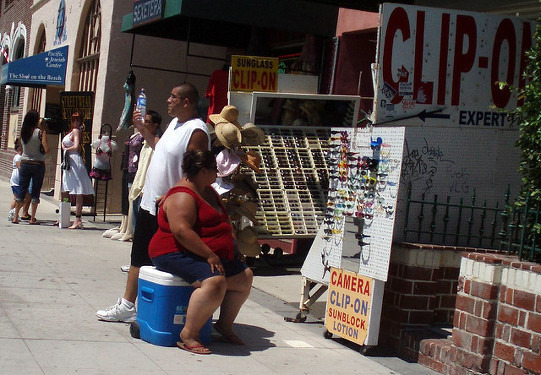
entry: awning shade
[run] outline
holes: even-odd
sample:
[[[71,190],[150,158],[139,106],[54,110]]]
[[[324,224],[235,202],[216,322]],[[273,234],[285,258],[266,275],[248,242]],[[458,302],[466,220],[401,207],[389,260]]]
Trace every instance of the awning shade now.
[[[243,0],[165,0],[163,19],[133,27],[133,13],[125,14],[122,21],[122,31],[137,34],[215,45],[220,45],[234,47],[246,47],[252,27],[265,28],[294,32],[307,33],[327,37],[334,36],[335,32],[338,13],[338,7],[327,4],[316,3],[299,0],[275,0],[271,1]]]
[[[0,77],[0,85],[5,85],[7,84],[16,86],[43,87],[47,85],[64,86],[68,53],[68,46],[65,46],[28,57],[16,60],[7,64],[3,65]]]

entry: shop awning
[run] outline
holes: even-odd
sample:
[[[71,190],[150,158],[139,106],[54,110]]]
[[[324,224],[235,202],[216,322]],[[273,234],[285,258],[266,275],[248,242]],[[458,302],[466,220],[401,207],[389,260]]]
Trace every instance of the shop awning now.
[[[194,0],[164,0],[163,4],[159,0],[139,0],[135,3],[142,7],[137,9],[134,24],[134,12],[123,15],[121,31],[130,33],[214,45],[245,48],[251,35],[250,31],[252,27],[265,28],[285,31],[307,33],[327,37],[334,36],[338,14],[338,6],[301,0]],[[162,12],[158,14],[161,3],[163,5]]]
[[[66,68],[68,53],[68,46],[65,46],[28,57],[16,60],[2,66],[0,78],[0,85],[8,85],[34,87],[44,87],[48,85],[63,86],[65,81]]]

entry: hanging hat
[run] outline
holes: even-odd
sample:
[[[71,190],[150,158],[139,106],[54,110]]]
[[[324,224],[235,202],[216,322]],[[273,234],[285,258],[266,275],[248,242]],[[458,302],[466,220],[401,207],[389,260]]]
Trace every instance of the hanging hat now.
[[[242,144],[251,146],[260,145],[265,142],[265,133],[263,129],[257,127],[252,123],[246,123],[242,128],[241,132],[242,136]]]
[[[255,202],[249,201],[245,201],[239,206],[234,207],[234,213],[238,214],[247,218],[251,221],[257,225],[258,221],[255,216],[257,211],[257,203]]]
[[[212,188],[220,195],[222,195],[228,192],[236,186],[231,182],[225,180],[220,177],[217,177],[215,182],[211,184]]]
[[[241,161],[239,157],[235,152],[231,152],[227,149],[223,149],[216,157],[217,171],[217,177],[225,177],[230,175],[234,173],[239,166]]]
[[[257,196],[257,192],[258,184],[251,178],[253,177],[243,174],[236,174],[231,177],[232,181],[235,186],[231,193],[241,195],[249,194],[256,198]]]
[[[220,123],[228,122],[234,124],[239,130],[243,128],[238,121],[239,112],[237,108],[231,105],[227,105],[221,110],[220,114],[213,114],[209,115],[209,119],[216,125]]]
[[[239,128],[232,123],[228,122],[224,122],[216,124],[215,128],[215,132],[219,142],[224,146],[229,149],[231,149],[240,146],[242,138],[242,136]]]
[[[241,230],[237,235],[237,245],[239,252],[246,256],[255,257],[261,253],[261,247],[258,242],[258,235],[254,227],[248,226]]]
[[[240,156],[242,162],[256,172],[256,173],[260,174],[264,173],[259,169],[259,167],[261,161],[261,157],[257,152],[249,150],[245,154]]]

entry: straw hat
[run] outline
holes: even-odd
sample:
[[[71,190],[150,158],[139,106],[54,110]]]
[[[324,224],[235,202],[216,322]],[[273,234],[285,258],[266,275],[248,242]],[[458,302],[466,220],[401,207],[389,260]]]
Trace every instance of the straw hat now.
[[[237,235],[237,245],[239,252],[246,256],[255,257],[261,253],[261,247],[258,242],[258,236],[254,227],[248,226],[241,230]]]
[[[257,204],[256,202],[248,201],[244,201],[240,206],[234,207],[234,211],[237,215],[238,214],[247,218],[254,223],[258,224],[258,221],[255,216],[257,211]]]
[[[228,122],[234,124],[239,130],[243,128],[238,121],[239,112],[237,108],[231,105],[227,105],[221,110],[220,114],[213,114],[209,115],[209,119],[216,125],[219,123]]]
[[[261,162],[261,157],[257,152],[253,151],[247,151],[245,154],[240,156],[242,162],[245,164],[257,173],[260,174],[264,173],[259,169],[259,166]]]
[[[216,124],[215,128],[215,132],[219,142],[224,146],[229,149],[231,149],[240,146],[242,138],[240,130],[237,126],[232,123],[228,122],[222,122]]]
[[[252,123],[246,123],[242,128],[241,132],[242,136],[242,144],[251,146],[260,145],[265,142],[265,133],[262,129],[257,127]]]
[[[225,177],[230,175],[234,173],[239,166],[241,161],[238,155],[234,152],[230,152],[230,150],[224,149],[216,156],[217,172],[217,177]]]

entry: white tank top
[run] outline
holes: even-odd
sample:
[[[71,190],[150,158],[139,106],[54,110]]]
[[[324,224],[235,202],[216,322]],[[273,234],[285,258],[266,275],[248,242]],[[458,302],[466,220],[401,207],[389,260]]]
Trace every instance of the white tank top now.
[[[210,138],[206,124],[200,119],[192,119],[182,123],[178,123],[177,118],[174,118],[169,125],[157,144],[149,166],[147,171],[141,203],[141,207],[149,212],[153,215],[156,215],[155,203],[156,197],[165,195],[171,187],[182,178],[182,171],[181,166],[183,161],[183,157],[193,132],[198,129],[202,130],[206,133],[209,140],[208,145],[208,149],[210,149]]]

